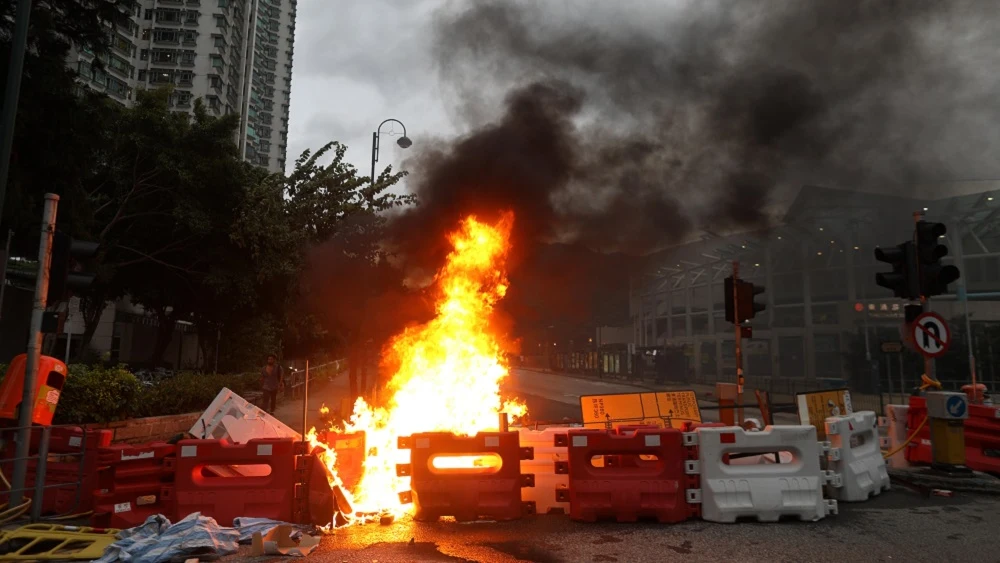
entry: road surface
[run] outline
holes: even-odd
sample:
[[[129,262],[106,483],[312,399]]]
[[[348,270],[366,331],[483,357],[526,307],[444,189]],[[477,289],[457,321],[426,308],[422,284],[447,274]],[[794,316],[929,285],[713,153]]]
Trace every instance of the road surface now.
[[[1000,525],[1000,502],[995,498],[957,495],[953,498],[925,497],[898,488],[864,504],[842,505],[841,514],[813,523],[794,522],[771,524],[746,523],[727,525],[693,521],[676,525],[597,523],[578,523],[558,515],[533,516],[516,522],[460,524],[448,520],[428,525],[404,519],[389,526],[369,525],[338,530],[323,539],[321,545],[307,559],[313,563],[374,562],[588,563],[592,562],[631,563],[675,561],[716,563],[721,561],[779,563],[924,562],[962,561],[968,563],[1000,561],[996,546],[996,531]],[[276,561],[280,558],[249,558],[247,548],[225,561]]]

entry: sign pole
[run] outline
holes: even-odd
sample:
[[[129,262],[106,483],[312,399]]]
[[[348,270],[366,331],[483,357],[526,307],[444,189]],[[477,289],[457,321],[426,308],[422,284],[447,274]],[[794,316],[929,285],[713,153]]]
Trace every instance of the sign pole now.
[[[18,408],[16,454],[10,488],[11,490],[9,503],[10,507],[18,507],[21,503],[28,467],[35,396],[36,392],[35,385],[42,347],[42,323],[46,305],[49,282],[52,243],[55,230],[59,195],[47,193],[45,199],[39,247],[38,267],[33,308],[32,312],[21,403]]]
[[[735,333],[735,355],[737,371],[737,397],[738,419],[736,422],[738,426],[742,426],[744,419],[743,401],[744,383],[743,363],[742,354],[742,341],[741,320],[739,316],[740,309],[738,300],[739,294],[739,262],[734,260],[732,264],[733,284],[733,301]]]
[[[309,360],[307,359],[305,363],[305,377],[303,387],[303,424],[302,439],[305,440],[309,429],[308,424],[309,385],[309,379],[310,375],[309,370]]]

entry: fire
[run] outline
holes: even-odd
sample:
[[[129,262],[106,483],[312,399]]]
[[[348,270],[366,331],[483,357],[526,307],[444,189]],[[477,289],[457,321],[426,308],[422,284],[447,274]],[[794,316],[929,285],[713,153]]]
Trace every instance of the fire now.
[[[497,336],[492,334],[490,322],[495,305],[505,296],[508,286],[505,268],[514,216],[508,212],[495,224],[487,224],[470,215],[448,238],[453,248],[435,279],[436,317],[426,324],[410,328],[393,338],[382,353],[391,365],[399,365],[387,388],[391,396],[385,408],[374,408],[358,397],[349,422],[342,428],[331,429],[338,433],[365,432],[367,452],[362,479],[347,496],[358,513],[391,513],[398,516],[406,511],[407,506],[400,503],[398,493],[409,489],[409,478],[396,476],[396,463],[408,463],[408,450],[397,450],[397,437],[422,432],[442,431],[465,435],[498,428],[498,413],[505,412],[513,416],[523,416],[527,410],[521,402],[503,400],[500,395],[500,383],[508,374]],[[486,460],[467,457],[442,458],[434,463],[438,467],[477,470]],[[334,475],[334,485],[341,485],[335,452],[329,449],[323,459]],[[307,436],[314,445],[320,444],[314,428]]]

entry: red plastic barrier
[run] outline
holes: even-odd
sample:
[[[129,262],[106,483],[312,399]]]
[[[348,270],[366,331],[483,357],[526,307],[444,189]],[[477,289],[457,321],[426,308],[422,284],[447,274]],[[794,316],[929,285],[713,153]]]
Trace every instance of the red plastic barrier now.
[[[296,503],[296,494],[301,484],[308,482],[308,475],[299,475],[297,458],[304,453],[305,443],[297,443],[291,438],[253,439],[245,444],[233,444],[224,440],[183,440],[178,443],[175,486],[177,515],[182,518],[194,512],[213,517],[221,526],[232,526],[234,519],[241,516],[260,517],[289,522],[300,522],[305,516],[307,499],[303,493],[302,503]],[[231,466],[234,472],[221,475],[207,468],[215,466]]]
[[[335,452],[335,467],[343,485],[348,491],[352,491],[359,481],[363,474],[363,468],[366,457],[366,437],[363,431],[353,433],[339,434],[331,431],[323,433],[317,436],[318,440]]]
[[[411,463],[397,465],[397,476],[411,476],[411,491],[400,495],[403,502],[413,502],[415,509],[414,519],[420,521],[434,521],[443,516],[452,516],[461,522],[485,518],[496,520],[514,520],[534,511],[534,502],[521,502],[521,487],[534,487],[534,475],[520,473],[520,461],[533,459],[533,447],[520,448],[520,432],[482,432],[472,436],[459,436],[449,433],[421,433],[398,439],[398,449],[410,449]],[[491,461],[477,466],[469,462],[471,457]]]
[[[99,450],[99,462],[103,467],[98,471],[97,490],[94,494],[95,512],[92,522],[95,526],[102,527],[127,528],[142,524],[149,515],[162,514],[172,520],[176,519],[173,485],[176,467],[176,446],[161,442],[142,445],[115,445]]]
[[[97,485],[99,463],[99,448],[110,444],[113,433],[107,430],[86,430],[76,427],[54,427],[50,429],[49,451],[45,474],[45,488],[42,504],[42,515],[63,515],[90,511],[93,507],[93,492]],[[37,459],[29,459],[26,479],[27,495],[33,497],[38,465]],[[16,443],[9,434],[0,457],[10,459],[16,457]],[[31,434],[29,456],[37,456],[42,433],[36,428]],[[9,478],[13,471],[14,461],[4,463],[2,470]],[[0,502],[8,501],[8,494],[6,490],[0,494]]]
[[[969,404],[969,418],[964,421],[966,466],[977,471],[1000,474],[1000,407]],[[904,452],[907,461],[916,464],[932,464],[933,458],[930,442],[930,426],[926,423]],[[907,417],[907,429],[910,434],[927,415],[925,397],[911,395]]]
[[[676,429],[638,429],[625,434],[574,430],[570,430],[562,441],[568,445],[568,460],[557,464],[556,472],[569,473],[569,488],[557,491],[561,501],[570,503],[570,517],[575,520],[593,522],[602,519],[612,519],[622,522],[634,522],[641,518],[651,518],[663,523],[680,522],[699,515],[698,504],[688,504],[688,489],[697,489],[699,485],[695,463],[687,463],[693,456],[692,449],[684,445],[683,433]],[[655,459],[643,460],[635,464],[595,467],[590,460],[597,456],[620,456],[637,460],[641,456],[655,456]]]

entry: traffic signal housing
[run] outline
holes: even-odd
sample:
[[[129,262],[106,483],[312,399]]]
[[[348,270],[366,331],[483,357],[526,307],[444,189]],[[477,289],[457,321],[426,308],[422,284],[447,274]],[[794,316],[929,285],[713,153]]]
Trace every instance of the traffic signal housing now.
[[[915,235],[916,243],[916,255],[918,263],[919,283],[919,294],[927,298],[948,293],[948,285],[960,279],[960,271],[955,265],[941,265],[941,259],[948,255],[948,248],[939,241],[947,232],[946,226],[942,223],[936,223],[924,221],[917,221]]]
[[[96,276],[92,273],[86,272],[82,268],[84,261],[96,255],[99,246],[97,242],[79,241],[64,233],[58,231],[53,235],[47,303],[54,303],[66,300],[76,291],[88,288],[93,282]]]
[[[878,286],[891,290],[896,298],[918,300],[920,295],[917,267],[916,250],[913,242],[906,242],[894,247],[887,248],[876,247],[874,253],[876,260],[892,265],[892,272],[884,272],[876,273],[875,280]]]
[[[754,301],[755,296],[762,294],[766,289],[762,286],[756,286],[752,283],[745,280],[734,280],[731,276],[724,279],[725,305],[725,318],[729,323],[738,324],[754,318],[756,314],[765,310],[766,305]]]

